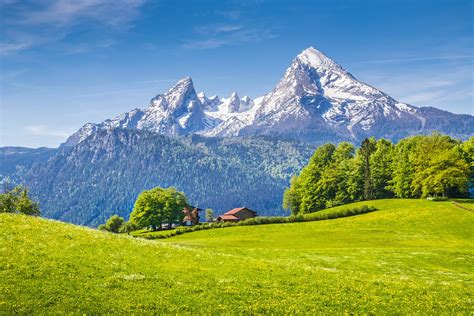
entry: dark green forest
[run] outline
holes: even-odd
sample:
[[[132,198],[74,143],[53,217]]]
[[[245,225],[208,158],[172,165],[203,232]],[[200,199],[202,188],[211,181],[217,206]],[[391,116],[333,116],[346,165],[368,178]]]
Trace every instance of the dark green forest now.
[[[343,142],[336,145],[329,143],[317,148],[307,165],[296,175],[291,178],[290,187],[284,192],[283,205],[294,214],[305,214],[331,207],[356,201],[386,198],[434,198],[463,197],[467,196],[469,188],[473,181],[474,137],[464,142],[459,141],[437,133],[429,136],[415,136],[402,139],[396,144],[384,139],[377,140],[373,138],[365,139],[357,150],[351,143]]]
[[[156,187],[175,187],[186,194],[191,205],[203,208],[213,208],[217,214],[235,207],[246,206],[256,210],[262,215],[281,215],[283,211],[281,204],[281,197],[292,174],[298,172],[308,161],[315,147],[299,142],[260,137],[228,138],[223,139],[194,136],[183,138],[172,138],[145,131],[116,129],[98,132],[71,149],[65,148],[60,149],[57,155],[45,162],[37,163],[25,173],[14,175],[20,178],[21,182],[31,188],[31,193],[40,203],[43,216],[83,225],[96,226],[106,221],[111,215],[116,214],[127,219],[140,192]]]

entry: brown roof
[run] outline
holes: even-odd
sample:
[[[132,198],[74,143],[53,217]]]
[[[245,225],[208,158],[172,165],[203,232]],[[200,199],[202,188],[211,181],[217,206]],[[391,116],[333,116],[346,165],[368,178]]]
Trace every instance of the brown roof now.
[[[230,214],[225,213],[227,214],[224,214],[218,217],[219,218],[226,220],[236,220],[240,219],[235,216]]]
[[[235,208],[225,213],[224,215],[232,215],[237,213],[242,210],[246,209],[250,211],[255,214],[257,213],[251,210],[246,207],[241,207],[239,208]]]

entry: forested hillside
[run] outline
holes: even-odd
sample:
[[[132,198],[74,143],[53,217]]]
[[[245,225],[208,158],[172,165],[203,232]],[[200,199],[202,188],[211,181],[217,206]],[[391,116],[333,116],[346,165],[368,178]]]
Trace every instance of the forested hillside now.
[[[307,161],[315,148],[298,142],[279,140],[268,138],[228,138],[224,139],[193,136],[177,139],[145,131],[116,129],[109,131],[99,131],[70,150],[65,149],[48,162],[38,164],[32,168],[22,181],[31,188],[31,193],[39,199],[43,216],[84,225],[97,226],[114,213],[127,218],[139,193],[144,190],[157,186],[165,187],[174,186],[185,193],[191,203],[202,208],[213,208],[217,213],[236,207],[245,205],[259,211],[263,215],[282,214],[281,197],[292,174],[298,172]]]
[[[57,153],[60,150],[53,148],[47,148],[43,147],[34,149],[21,147],[0,147],[0,180],[7,178],[14,182],[18,182],[22,174],[24,174],[35,164],[45,162]]]

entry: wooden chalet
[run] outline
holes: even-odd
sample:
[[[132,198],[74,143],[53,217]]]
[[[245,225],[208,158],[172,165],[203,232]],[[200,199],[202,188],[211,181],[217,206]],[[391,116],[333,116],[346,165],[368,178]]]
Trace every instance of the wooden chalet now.
[[[235,208],[217,217],[216,220],[218,222],[235,222],[258,216],[256,212],[246,207],[241,207],[239,208]]]

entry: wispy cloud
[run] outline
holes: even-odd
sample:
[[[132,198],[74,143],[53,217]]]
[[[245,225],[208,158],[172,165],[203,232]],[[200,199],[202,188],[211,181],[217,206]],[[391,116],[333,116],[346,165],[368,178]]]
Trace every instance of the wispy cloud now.
[[[30,41],[26,41],[22,42],[16,42],[0,43],[0,55],[6,55],[29,48],[32,44]]]
[[[49,136],[61,138],[65,138],[72,134],[74,130],[70,129],[56,129],[43,125],[31,125],[29,126],[25,126],[25,130],[31,135],[36,136]]]
[[[26,25],[47,25],[54,24],[62,27],[71,25],[76,23],[80,23],[82,19],[116,26],[130,21],[136,15],[136,11],[138,7],[143,4],[144,0],[117,0],[113,1],[101,0],[81,0],[77,1],[65,0],[46,1],[45,5],[41,6],[36,10],[27,10],[21,13],[23,19],[17,20],[15,24]]]
[[[61,40],[80,26],[87,29],[99,27],[109,30],[121,30],[130,27],[131,23],[138,15],[140,9],[147,0],[116,0],[112,1],[106,0],[54,0],[50,1],[44,0],[36,0],[18,1],[11,0],[0,2],[0,10],[2,11],[3,27],[1,32],[3,40],[0,44],[0,55],[7,55],[13,54],[36,46]]]
[[[474,107],[466,108],[465,104],[474,104],[474,100],[472,90],[473,81],[471,60],[454,65],[449,64],[425,65],[417,65],[410,67],[409,71],[404,67],[400,70],[389,68],[375,72],[371,70],[362,71],[358,77],[364,81],[369,82],[378,88],[400,101],[418,106],[432,106],[460,113],[467,113],[474,114]]]
[[[400,63],[409,62],[432,61],[439,61],[462,60],[474,60],[474,55],[451,55],[429,56],[420,56],[404,57],[396,58],[378,59],[359,61],[357,63],[369,63],[367,64],[376,63]]]
[[[218,24],[216,25],[210,25],[200,26],[195,28],[196,38],[197,39],[187,40],[183,43],[183,47],[189,49],[208,49],[217,48],[223,46],[236,46],[248,43],[257,43],[266,40],[278,37],[278,35],[270,28],[263,26],[247,26],[240,24]]]

